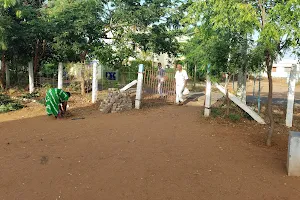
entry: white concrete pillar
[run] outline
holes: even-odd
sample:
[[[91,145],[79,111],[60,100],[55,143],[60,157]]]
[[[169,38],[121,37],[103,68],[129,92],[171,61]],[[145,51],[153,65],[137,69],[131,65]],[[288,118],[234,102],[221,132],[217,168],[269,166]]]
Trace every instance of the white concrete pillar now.
[[[287,163],[287,167],[288,175],[291,176],[300,176],[300,132],[292,132],[292,130],[289,134],[288,153],[287,158],[288,156]]]
[[[204,115],[205,117],[209,117],[210,116],[211,108],[211,82],[210,77],[211,76],[207,75],[206,80],[206,87],[205,106]]]
[[[97,60],[93,60],[92,64],[93,66],[93,72],[92,87],[92,103],[96,103],[97,99],[98,85],[98,72],[97,68],[98,66],[98,62]]]
[[[63,87],[63,63],[61,62],[59,62],[58,67],[58,89],[62,89]]]
[[[293,117],[294,98],[295,96],[295,89],[297,78],[297,69],[296,65],[293,65],[290,73],[288,87],[287,107],[286,116],[286,126],[288,127],[292,127]]]
[[[29,93],[33,93],[34,91],[34,78],[33,67],[33,63],[32,61],[28,63],[29,80]]]
[[[137,88],[136,94],[135,107],[136,109],[140,109],[142,95],[142,91],[143,75],[143,68],[144,68],[143,64],[140,64],[139,67],[138,71]]]

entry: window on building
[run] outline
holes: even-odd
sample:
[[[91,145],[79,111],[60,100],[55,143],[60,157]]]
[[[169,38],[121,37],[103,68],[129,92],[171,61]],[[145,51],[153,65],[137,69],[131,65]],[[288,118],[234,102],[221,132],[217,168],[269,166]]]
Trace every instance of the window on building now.
[[[277,67],[273,67],[272,70],[272,72],[276,72]]]

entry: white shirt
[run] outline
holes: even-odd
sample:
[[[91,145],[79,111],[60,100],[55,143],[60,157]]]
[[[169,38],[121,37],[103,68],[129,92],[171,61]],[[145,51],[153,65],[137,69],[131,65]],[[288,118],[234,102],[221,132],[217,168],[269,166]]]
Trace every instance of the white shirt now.
[[[177,71],[175,75],[176,85],[184,85],[185,82],[188,78],[187,72],[184,70],[180,71],[182,72],[178,71]]]

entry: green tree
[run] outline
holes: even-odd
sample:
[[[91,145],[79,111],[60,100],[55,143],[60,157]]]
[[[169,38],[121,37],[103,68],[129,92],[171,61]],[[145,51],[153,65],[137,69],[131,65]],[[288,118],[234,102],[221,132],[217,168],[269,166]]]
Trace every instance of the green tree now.
[[[204,39],[200,40],[202,47],[207,54],[202,57],[213,65],[213,70],[220,71],[226,71],[225,69],[231,69],[236,70],[237,66],[241,65],[247,70],[253,70],[257,67],[267,70],[269,82],[268,109],[268,114],[270,121],[270,127],[267,141],[267,145],[271,145],[271,139],[274,127],[274,121],[272,111],[272,94],[273,90],[272,83],[272,68],[273,62],[287,50],[292,49],[294,53],[299,53],[299,23],[300,19],[299,14],[299,0],[279,1],[264,0],[254,1],[230,0],[220,1],[222,0],[210,0],[208,1],[197,1],[192,4],[189,9],[189,13],[186,21],[200,26],[196,30],[201,30],[200,34]],[[258,40],[252,43],[253,36],[255,32],[259,35]],[[214,44],[214,40],[219,42]],[[249,67],[252,62],[253,66]]]
[[[256,48],[264,52],[264,63],[267,69],[269,83],[268,106],[268,114],[270,122],[270,126],[267,141],[267,145],[270,146],[273,133],[274,129],[274,122],[272,110],[272,97],[273,89],[272,70],[273,62],[278,59],[278,57],[283,55],[287,49],[292,48],[295,53],[299,53],[299,38],[300,30],[299,26],[300,16],[300,1],[298,0],[273,1],[265,0],[253,1],[253,7],[256,8],[258,17],[255,19],[260,23],[259,30],[259,35],[258,44]]]

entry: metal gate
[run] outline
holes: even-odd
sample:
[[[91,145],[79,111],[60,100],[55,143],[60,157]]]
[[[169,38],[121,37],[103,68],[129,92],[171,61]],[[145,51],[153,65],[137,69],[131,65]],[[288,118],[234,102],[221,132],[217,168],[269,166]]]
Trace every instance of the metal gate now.
[[[152,69],[154,70],[145,70],[144,74],[143,85],[143,98],[146,99],[159,100],[163,100],[169,103],[174,103],[175,101],[175,72],[167,72],[166,71],[165,76],[163,81],[160,81],[157,77],[157,70]]]

